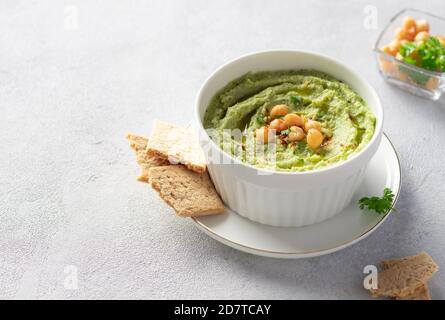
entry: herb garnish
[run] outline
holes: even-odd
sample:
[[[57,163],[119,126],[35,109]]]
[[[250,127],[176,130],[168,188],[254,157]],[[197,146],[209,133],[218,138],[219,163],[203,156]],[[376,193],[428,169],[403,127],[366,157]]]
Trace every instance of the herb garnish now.
[[[284,135],[288,135],[290,133],[290,129],[285,129],[287,130],[282,130],[280,133]]]
[[[373,210],[380,214],[386,213],[391,209],[394,197],[394,194],[393,194],[391,189],[385,187],[384,192],[382,197],[373,196],[375,197],[364,197],[360,199],[358,203],[359,203],[360,209],[365,209],[365,207],[370,210]]]
[[[264,119],[264,115],[260,115],[262,114],[258,115],[256,118],[256,120],[260,125],[264,125],[266,123]]]
[[[291,97],[290,95],[290,98],[291,102],[295,105],[300,105],[302,101],[302,98],[299,96],[292,95]]]

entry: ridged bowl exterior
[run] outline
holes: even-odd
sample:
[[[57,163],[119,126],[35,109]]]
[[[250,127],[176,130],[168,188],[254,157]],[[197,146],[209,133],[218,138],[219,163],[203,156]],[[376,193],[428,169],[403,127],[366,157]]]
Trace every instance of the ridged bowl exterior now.
[[[271,188],[266,185],[254,184],[240,178],[233,174],[227,165],[209,165],[209,171],[216,188],[224,202],[233,210],[239,214],[251,220],[268,225],[289,227],[294,226],[302,226],[317,223],[327,219],[342,211],[350,202],[353,194],[362,181],[366,167],[360,169],[335,181],[328,181],[312,188],[283,189]]]
[[[382,133],[383,111],[377,94],[365,81],[342,64],[330,58],[316,54],[300,51],[267,51],[244,56],[226,64],[209,77],[199,92],[196,103],[196,114],[200,139],[207,160],[209,173],[217,191],[226,205],[239,214],[251,220],[272,226],[291,227],[309,225],[323,221],[341,212],[350,202],[354,193],[360,184],[368,164],[380,145]],[[212,96],[231,80],[251,71],[312,68],[331,74],[347,83],[363,97],[376,115],[376,127],[374,136],[365,148],[344,161],[322,169],[304,172],[280,172],[255,168],[240,162],[222,150],[209,138],[202,125],[202,118]]]

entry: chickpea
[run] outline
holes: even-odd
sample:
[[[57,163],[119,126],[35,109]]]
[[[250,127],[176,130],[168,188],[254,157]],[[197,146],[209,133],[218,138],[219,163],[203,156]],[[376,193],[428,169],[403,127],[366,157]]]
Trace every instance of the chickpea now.
[[[400,27],[395,30],[395,39],[400,41],[401,40],[407,40],[407,30],[404,29]]]
[[[391,55],[396,55],[399,51],[401,45],[401,41],[397,40],[395,40],[389,44],[390,51],[394,54]]]
[[[415,37],[415,41],[423,41],[428,39],[429,37],[429,33],[425,31],[421,31],[423,32],[419,32]]]
[[[426,20],[417,20],[416,23],[416,31],[419,32],[429,32],[430,29],[429,24]]]
[[[417,33],[415,28],[406,29],[402,28],[397,28],[395,32],[395,39],[400,41],[403,40],[413,41],[413,40]]]
[[[314,150],[316,149],[322,144],[323,140],[323,136],[321,132],[318,130],[313,128],[308,131],[307,140],[308,147]]]
[[[292,114],[288,114],[284,117],[284,121],[288,127],[297,126],[301,127],[305,124],[304,123],[302,119],[299,115],[291,113]]]
[[[384,45],[386,46],[381,47],[381,50],[386,53],[391,54],[390,49],[388,45]]]
[[[289,141],[292,142],[300,141],[304,139],[305,135],[303,129],[297,126],[292,126],[290,129],[291,131],[288,136]]]
[[[263,127],[256,130],[256,139],[258,143],[264,144],[273,141],[274,136],[269,130],[267,127]]]
[[[270,112],[270,116],[273,118],[277,117],[278,116],[284,116],[289,113],[289,110],[287,106],[283,104],[281,105],[277,105],[272,108]]]
[[[397,78],[403,82],[410,81],[409,79],[409,75],[407,73],[399,71],[398,69],[396,74],[394,74],[398,77]],[[401,58],[400,60],[402,60]]]
[[[315,129],[319,131],[321,131],[321,123],[317,121],[312,120],[308,120],[305,124],[305,131],[307,132],[311,129]]]
[[[403,28],[406,30],[408,30],[412,28],[416,28],[416,23],[415,19],[410,16],[406,16],[403,21]]]
[[[406,37],[405,39],[409,41],[413,41],[417,33],[417,32],[415,27],[407,30],[405,30],[406,33],[405,37]]]
[[[269,129],[274,130],[276,130],[276,132],[279,132],[287,129],[288,127],[283,119],[276,119],[272,121],[269,126]]]
[[[393,47],[391,47],[388,45],[387,45],[383,47],[382,48],[381,50],[386,53],[392,56],[394,56],[398,53],[396,52],[395,52]]]

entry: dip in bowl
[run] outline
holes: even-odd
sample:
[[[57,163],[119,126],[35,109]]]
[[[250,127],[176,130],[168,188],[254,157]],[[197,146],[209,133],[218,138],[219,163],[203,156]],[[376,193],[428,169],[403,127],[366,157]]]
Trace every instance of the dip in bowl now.
[[[374,89],[362,78],[341,63],[331,58],[310,52],[281,50],[261,52],[247,55],[229,62],[218,69],[205,81],[197,96],[195,113],[202,145],[207,160],[209,172],[219,194],[227,206],[242,216],[257,222],[277,226],[303,226],[323,221],[342,211],[351,201],[353,195],[362,180],[367,165],[379,146],[382,133],[383,114],[380,101]],[[273,111],[278,105],[281,110]],[[287,121],[288,126],[280,127]],[[299,133],[298,137],[290,133]]]
[[[346,159],[352,154],[360,151],[372,138],[375,128],[375,117],[362,98],[348,85],[326,74],[312,70],[290,70],[249,73],[229,83],[213,97],[204,115],[204,129],[214,129],[212,136],[220,147],[238,159],[259,168],[264,168],[282,171],[304,171],[322,168]]]

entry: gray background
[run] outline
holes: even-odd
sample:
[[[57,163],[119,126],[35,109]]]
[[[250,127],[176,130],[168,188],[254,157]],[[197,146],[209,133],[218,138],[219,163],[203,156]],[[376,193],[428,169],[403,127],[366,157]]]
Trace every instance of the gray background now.
[[[443,1],[246,1],[25,1],[9,0],[0,4],[0,162],[0,298],[160,298],[365,299],[370,297],[362,287],[363,267],[386,258],[415,254],[425,249],[445,269],[444,235],[445,151],[445,109],[443,102],[435,103],[414,97],[386,84],[378,75],[371,49],[383,25],[401,8],[412,6],[445,16]],[[403,167],[403,186],[397,210],[380,229],[363,241],[338,253],[305,260],[276,260],[242,253],[214,241],[196,229],[190,220],[177,218],[147,185],[134,181],[138,171],[134,157],[124,137],[127,131],[148,135],[152,119],[159,118],[181,124],[189,123],[197,90],[208,75],[223,62],[249,52],[271,48],[307,49],[330,55],[346,62],[365,77],[378,91],[384,103],[386,119],[384,128],[398,151]],[[364,7],[373,3],[378,9],[378,31],[364,28]],[[65,268],[70,265],[77,267],[79,279],[77,291],[64,289]],[[440,271],[429,285],[434,299],[445,299],[444,272]],[[76,10],[78,26],[72,30],[70,17]]]

